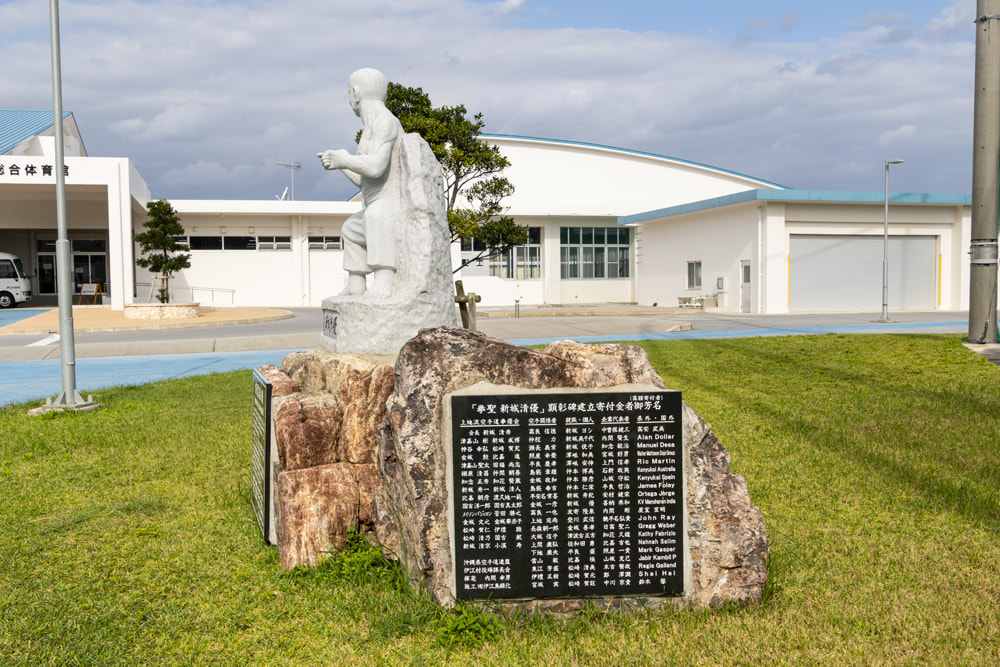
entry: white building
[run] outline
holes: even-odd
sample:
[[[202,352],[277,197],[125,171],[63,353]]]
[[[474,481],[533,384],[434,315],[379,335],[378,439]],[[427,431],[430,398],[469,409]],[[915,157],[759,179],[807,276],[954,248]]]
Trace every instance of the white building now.
[[[508,213],[530,229],[530,243],[457,274],[467,290],[483,295],[482,305],[630,302],[675,306],[681,298],[716,296],[720,309],[736,312],[777,313],[792,311],[880,310],[881,302],[883,194],[793,190],[745,175],[672,158],[602,146],[531,138],[489,135],[513,164],[505,173],[516,188]],[[341,269],[340,228],[360,202],[172,200],[188,236],[192,264],[172,281],[174,299],[199,301],[207,305],[318,306],[324,297],[340,291],[346,277]],[[142,230],[146,204],[153,196],[127,158],[89,158],[71,114],[66,114],[67,218],[73,249],[75,283],[102,282],[114,308],[149,299],[151,275],[135,266],[136,248],[131,236]],[[893,310],[967,309],[968,304],[970,197],[966,195],[894,194],[890,195],[890,303]],[[35,276],[35,291],[42,296],[54,293],[55,185],[51,112],[0,111],[0,250],[16,253]],[[456,267],[461,250],[453,250]]]

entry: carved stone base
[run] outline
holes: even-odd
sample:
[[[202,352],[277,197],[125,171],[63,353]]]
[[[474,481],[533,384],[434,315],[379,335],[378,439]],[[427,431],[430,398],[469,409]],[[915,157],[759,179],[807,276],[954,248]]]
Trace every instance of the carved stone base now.
[[[415,298],[406,300],[394,298],[380,301],[369,301],[356,297],[329,297],[323,300],[324,322],[320,343],[323,349],[334,353],[396,355],[404,344],[419,333],[421,329],[456,325],[456,309],[451,292],[442,295],[418,294]]]

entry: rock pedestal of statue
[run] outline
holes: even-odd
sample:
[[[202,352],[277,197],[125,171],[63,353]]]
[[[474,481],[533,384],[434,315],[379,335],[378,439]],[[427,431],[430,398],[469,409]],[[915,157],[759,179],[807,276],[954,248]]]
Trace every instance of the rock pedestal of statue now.
[[[450,445],[444,426],[445,403],[450,395],[481,383],[524,394],[554,389],[643,388],[649,391],[665,390],[665,384],[652,368],[644,349],[626,345],[585,345],[569,341],[556,342],[541,351],[524,349],[476,332],[451,327],[424,331],[403,347],[395,364],[395,386],[378,439],[377,463],[382,484],[376,492],[374,517],[377,538],[401,557],[414,585],[423,586],[441,605],[451,605],[455,572],[454,551],[449,528],[448,458]],[[682,403],[683,445],[685,583],[682,597],[596,599],[598,606],[624,608],[662,604],[681,604],[694,607],[716,606],[727,602],[748,603],[761,601],[767,576],[765,564],[769,547],[761,511],[751,503],[745,480],[729,470],[729,456],[705,422],[687,405]],[[504,603],[529,610],[571,611],[585,605],[582,599],[549,598]]]
[[[544,394],[597,391],[659,392],[666,389],[641,348],[625,345],[586,345],[564,340],[540,351],[524,349],[464,328],[443,327],[424,331],[405,344],[396,358],[351,356],[318,350],[288,355],[275,379],[289,383],[289,392],[273,400],[274,426],[281,464],[276,493],[279,506],[279,552],[284,568],[313,563],[325,553],[343,546],[348,530],[375,534],[385,553],[398,555],[414,586],[423,587],[440,605],[452,605],[457,562],[449,522],[449,461],[454,444],[449,438],[445,415],[450,396],[466,393]],[[745,480],[729,470],[729,455],[708,426],[686,403],[681,405],[682,515],[683,594],[664,596],[588,597],[591,602],[603,608],[629,608],[677,605],[700,607],[759,602],[764,594],[768,542],[761,511],[751,503]],[[581,608],[586,602],[579,597],[542,597],[503,601],[505,608],[566,612]]]
[[[424,328],[457,325],[452,278],[449,229],[441,168],[429,146],[418,134],[405,134],[396,142],[390,168],[399,172],[401,213],[395,227],[398,265],[392,295],[386,299],[367,299],[365,295],[328,297],[322,301],[324,316],[321,346],[330,352],[360,354],[396,354],[404,343]]]
[[[288,354],[279,370],[272,368],[267,375],[275,387],[272,402],[273,426],[277,452],[275,480],[272,496],[275,500],[277,543],[281,563],[287,570],[302,565],[314,565],[329,552],[343,547],[349,531],[364,535],[374,530],[373,502],[375,489],[381,484],[374,458],[376,451],[376,432],[385,415],[386,402],[393,389],[393,357],[367,357],[331,354],[321,349]]]

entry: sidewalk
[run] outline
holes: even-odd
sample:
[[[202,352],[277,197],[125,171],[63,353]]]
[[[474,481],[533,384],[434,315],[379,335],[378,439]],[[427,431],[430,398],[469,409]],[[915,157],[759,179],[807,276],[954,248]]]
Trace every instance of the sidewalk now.
[[[197,318],[162,319],[152,320],[126,319],[123,311],[113,311],[110,306],[80,306],[74,305],[72,311],[74,333],[111,332],[209,327],[214,326],[250,324],[292,318],[293,314],[287,310],[264,308],[201,308]],[[0,335],[45,335],[58,333],[60,326],[58,308],[52,308],[0,328]]]

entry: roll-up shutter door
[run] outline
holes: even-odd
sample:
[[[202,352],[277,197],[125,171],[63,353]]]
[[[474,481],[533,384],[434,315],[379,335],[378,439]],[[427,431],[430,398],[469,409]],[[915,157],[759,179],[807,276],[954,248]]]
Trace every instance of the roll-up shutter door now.
[[[850,235],[790,235],[789,307],[792,312],[822,311],[882,311],[882,293],[883,237]],[[936,236],[906,236],[889,238],[888,311],[917,310],[933,310],[936,306],[937,285]]]

